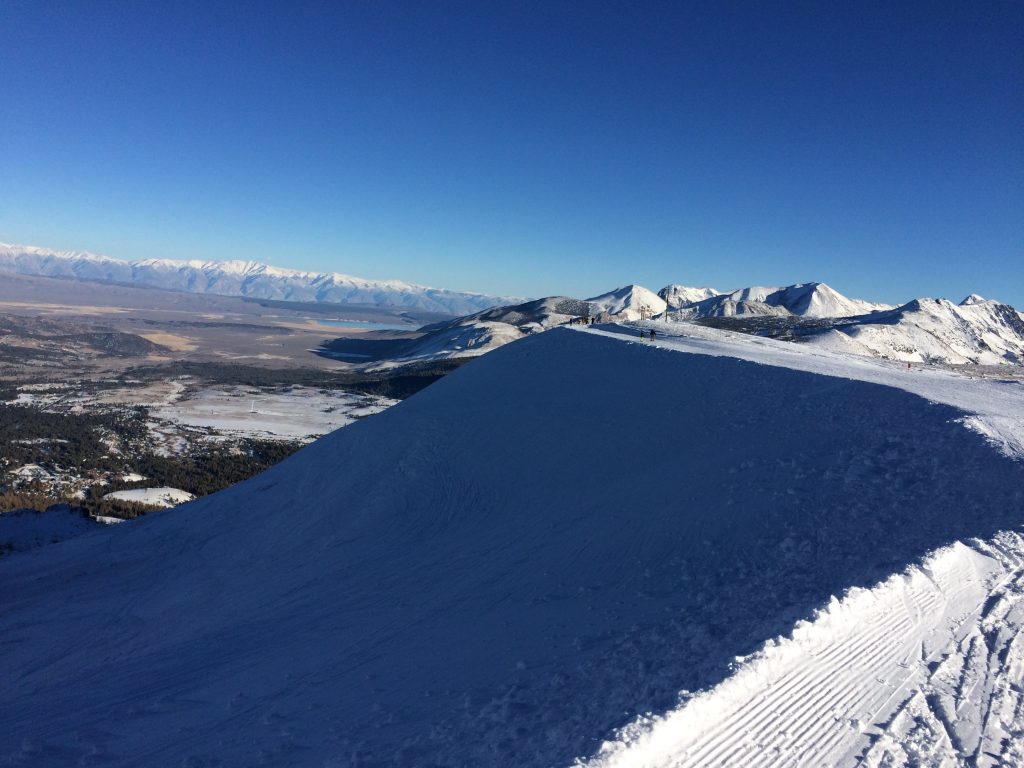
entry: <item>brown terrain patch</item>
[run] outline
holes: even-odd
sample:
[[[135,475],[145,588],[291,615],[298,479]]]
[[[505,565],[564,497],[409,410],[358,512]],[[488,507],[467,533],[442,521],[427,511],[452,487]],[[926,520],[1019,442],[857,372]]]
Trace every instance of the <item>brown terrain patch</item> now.
[[[164,332],[152,332],[148,333],[138,333],[139,336],[174,351],[189,352],[194,351],[198,345],[193,339],[186,337]]]

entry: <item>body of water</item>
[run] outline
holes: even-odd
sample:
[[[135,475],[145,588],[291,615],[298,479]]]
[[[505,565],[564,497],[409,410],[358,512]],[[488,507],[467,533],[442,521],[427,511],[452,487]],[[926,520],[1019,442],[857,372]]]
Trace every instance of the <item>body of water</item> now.
[[[331,320],[317,318],[317,322],[323,325],[342,328],[369,330],[394,330],[413,331],[417,330],[419,326],[407,323],[383,323],[367,321]]]

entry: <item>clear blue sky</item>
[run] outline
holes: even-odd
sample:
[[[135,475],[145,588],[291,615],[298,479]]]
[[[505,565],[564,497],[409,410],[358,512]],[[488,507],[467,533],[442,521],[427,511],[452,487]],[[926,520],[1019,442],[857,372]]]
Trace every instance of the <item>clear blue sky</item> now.
[[[980,2],[601,3],[513,2],[61,2],[6,0],[0,6],[0,105],[0,240],[95,251],[122,258],[252,258],[283,266],[405,279],[442,287],[521,295],[591,295],[631,281],[656,289],[669,282],[729,288],[821,280],[850,295],[896,302],[921,294],[959,299],[972,290],[1024,307],[1024,2]]]

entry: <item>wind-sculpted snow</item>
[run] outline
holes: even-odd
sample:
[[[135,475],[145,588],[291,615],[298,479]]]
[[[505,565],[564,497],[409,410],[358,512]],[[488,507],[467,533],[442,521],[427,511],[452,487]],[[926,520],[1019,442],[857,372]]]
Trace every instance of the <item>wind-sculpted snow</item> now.
[[[639,714],[671,711],[681,690],[706,690],[728,678],[735,664],[853,587],[868,588],[958,540],[985,538],[1019,524],[1024,506],[1024,467],[957,422],[964,412],[894,388],[857,380],[858,366],[883,364],[819,352],[814,359],[847,379],[782,367],[800,348],[778,343],[750,347],[767,365],[726,356],[765,340],[711,333],[694,343],[670,340],[663,349],[593,333],[554,330],[507,345],[377,416],[332,433],[247,483],[169,511],[1,561],[0,764],[436,766],[558,766],[595,753],[604,739]]]

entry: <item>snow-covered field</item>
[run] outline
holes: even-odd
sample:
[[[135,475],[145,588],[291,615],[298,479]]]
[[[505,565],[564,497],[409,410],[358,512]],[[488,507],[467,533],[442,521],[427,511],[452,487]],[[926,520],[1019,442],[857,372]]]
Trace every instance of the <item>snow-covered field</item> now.
[[[224,437],[258,437],[268,439],[302,440],[321,435],[351,423],[356,419],[375,414],[394,404],[393,400],[342,391],[297,387],[271,389],[234,386],[213,386],[203,388],[186,398],[156,408],[150,413],[157,422],[168,422],[173,425],[213,429]]]
[[[154,488],[142,488],[117,491],[106,494],[103,498],[137,503],[166,508],[195,499],[193,495],[180,489],[168,487],[156,487]]]
[[[1016,763],[1024,720],[1018,698],[1024,666],[1018,602],[1024,517],[1024,385],[844,354],[684,325],[681,336],[640,343],[635,329],[610,327],[540,333],[492,352],[374,418],[331,433],[254,479],[182,507],[1,561],[0,766],[90,763],[100,765],[538,766],[849,765],[990,765]]]

